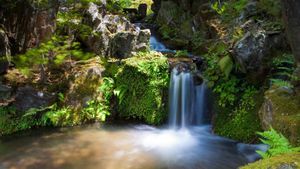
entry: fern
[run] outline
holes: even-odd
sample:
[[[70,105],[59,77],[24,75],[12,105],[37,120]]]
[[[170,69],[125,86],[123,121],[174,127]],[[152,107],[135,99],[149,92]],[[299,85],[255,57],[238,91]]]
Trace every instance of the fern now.
[[[284,87],[293,88],[293,85],[288,81],[287,81],[280,79],[271,79],[272,86],[273,85],[279,87]]]
[[[264,158],[268,158],[276,155],[293,152],[298,152],[300,151],[300,147],[297,147],[295,148],[291,146],[287,138],[284,137],[281,133],[277,133],[272,127],[269,131],[261,132],[256,132],[263,138],[259,139],[263,142],[262,143],[269,145],[269,149],[265,152],[261,151],[257,151],[257,153],[261,155]]]

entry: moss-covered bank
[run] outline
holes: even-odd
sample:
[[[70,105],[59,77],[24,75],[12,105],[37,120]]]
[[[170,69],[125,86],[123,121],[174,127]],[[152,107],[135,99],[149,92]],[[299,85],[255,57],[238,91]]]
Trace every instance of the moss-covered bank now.
[[[279,155],[268,159],[260,160],[256,162],[240,168],[241,169],[298,169],[300,166],[300,153],[289,153],[287,154]]]

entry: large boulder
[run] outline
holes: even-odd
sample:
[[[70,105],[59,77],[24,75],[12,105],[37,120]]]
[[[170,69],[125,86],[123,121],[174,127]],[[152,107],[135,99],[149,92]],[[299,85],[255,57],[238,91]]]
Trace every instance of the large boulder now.
[[[281,87],[273,87],[265,92],[265,97],[264,102],[259,112],[261,123],[264,129],[267,130],[271,127],[280,132],[284,134],[290,141],[294,145],[300,145],[300,110],[299,103],[300,97],[299,90],[296,94],[289,89]]]
[[[133,51],[134,52],[145,50],[145,46],[149,45],[150,34],[150,30],[142,30],[129,22],[125,17],[117,15],[105,14],[100,7],[93,3],[90,3],[88,10],[86,10],[85,17],[83,20],[83,24],[90,26],[92,29],[92,33],[87,36],[80,36],[81,41],[90,49],[97,54],[104,56],[114,57],[121,58],[126,58],[131,56]]]
[[[274,32],[266,32],[268,31],[254,29],[247,32],[245,34],[234,46],[233,51],[233,55],[236,61],[239,65],[242,72],[247,73],[255,79],[259,81],[263,80],[265,72],[269,69],[268,64],[272,57],[271,55],[272,49],[275,49],[281,46],[284,41],[284,37],[280,33]]]
[[[41,90],[36,89],[30,86],[27,86],[23,87],[19,87],[16,92],[15,102],[14,100],[13,105],[15,107],[18,112],[23,112],[32,108],[41,108],[49,106],[54,103],[55,99],[55,95],[51,93],[46,92]]]
[[[26,51],[26,49],[31,48],[36,46],[42,42],[50,38],[52,34],[55,30],[55,22],[56,16],[58,9],[58,0],[52,0],[46,1],[42,3],[34,2],[28,0],[18,1],[13,2],[6,0],[2,0],[0,8],[0,24],[2,24],[9,40],[10,48],[10,53],[13,55]],[[1,40],[1,45],[3,42]]]

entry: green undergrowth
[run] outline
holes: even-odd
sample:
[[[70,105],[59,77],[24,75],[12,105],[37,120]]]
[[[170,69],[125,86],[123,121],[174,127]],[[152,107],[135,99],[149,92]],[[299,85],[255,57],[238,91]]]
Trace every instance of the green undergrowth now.
[[[233,139],[244,142],[252,142],[257,139],[256,132],[261,130],[261,127],[258,114],[258,109],[262,101],[262,97],[259,93],[259,89],[246,81],[244,76],[239,74],[239,68],[235,65],[231,55],[229,52],[229,47],[224,43],[220,42],[210,47],[210,48],[205,57],[207,61],[207,68],[204,73],[205,76],[208,81],[207,84],[212,89],[216,99],[215,103],[216,113],[214,120],[214,131],[218,134]]]
[[[116,110],[121,118],[130,119],[136,119],[144,121],[150,124],[161,124],[165,120],[166,116],[165,94],[167,90],[169,81],[168,64],[167,59],[163,56],[155,52],[151,52],[147,53],[139,53],[134,57],[123,60],[117,65],[114,63],[107,64],[106,72],[106,76],[114,80],[114,94],[117,98],[117,102],[112,109]]]
[[[17,112],[12,106],[4,107],[0,107],[0,136],[3,135],[11,134],[16,132],[25,130],[33,128],[46,127],[52,127],[73,126],[91,122],[101,122],[105,121],[106,116],[108,116],[110,112],[107,112],[103,103],[96,100],[89,101],[87,106],[80,111],[75,111],[70,108],[66,107],[60,107],[55,104],[51,106],[43,108],[32,108],[24,112]]]

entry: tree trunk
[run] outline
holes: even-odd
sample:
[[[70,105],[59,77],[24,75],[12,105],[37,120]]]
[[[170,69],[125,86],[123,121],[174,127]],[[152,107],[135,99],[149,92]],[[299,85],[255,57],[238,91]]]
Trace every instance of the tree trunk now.
[[[288,36],[288,39],[290,43],[297,65],[298,69],[300,68],[300,0],[282,0],[283,8],[283,16],[286,27],[286,32]]]

